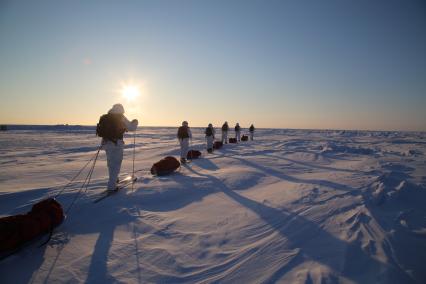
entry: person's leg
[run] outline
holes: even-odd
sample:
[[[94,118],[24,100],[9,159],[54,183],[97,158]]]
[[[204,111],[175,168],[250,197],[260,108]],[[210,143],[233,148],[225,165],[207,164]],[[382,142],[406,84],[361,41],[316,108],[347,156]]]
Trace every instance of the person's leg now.
[[[224,143],[227,144],[228,143],[227,132],[226,130],[224,133],[224,138],[225,136],[224,141]]]
[[[183,159],[181,158],[186,158],[186,154],[184,142],[183,143],[184,139],[179,139],[180,146],[181,150],[180,158]]]
[[[212,152],[213,146],[213,136],[208,136],[207,139],[207,149],[209,153]]]
[[[181,163],[185,163],[186,162],[186,158],[188,153],[189,145],[189,138],[179,139],[181,149],[181,153],[180,158]]]
[[[182,157],[186,159],[188,153],[189,147],[189,138],[185,138],[185,140],[184,138],[182,142],[183,144],[183,154],[185,155]]]
[[[117,179],[120,172],[123,156],[123,146],[122,142],[118,141],[116,145],[112,143],[109,144],[107,150],[107,160],[109,173],[108,190],[115,190],[116,188]]]

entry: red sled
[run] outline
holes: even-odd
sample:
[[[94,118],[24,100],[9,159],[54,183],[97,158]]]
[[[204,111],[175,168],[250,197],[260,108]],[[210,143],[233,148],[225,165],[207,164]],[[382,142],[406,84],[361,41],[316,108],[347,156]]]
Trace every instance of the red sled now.
[[[13,251],[17,249],[26,243],[46,233],[51,232],[56,227],[61,224],[65,216],[61,204],[52,198],[48,198],[33,205],[31,211],[25,214],[11,216],[0,218],[0,253],[3,254]]]
[[[189,150],[187,154],[187,159],[191,160],[192,159],[196,159],[200,157],[201,156],[201,152],[197,150]]]
[[[167,156],[158,162],[154,164],[151,168],[151,174],[159,176],[162,176],[170,174],[180,167],[180,162],[175,158],[171,156]]]

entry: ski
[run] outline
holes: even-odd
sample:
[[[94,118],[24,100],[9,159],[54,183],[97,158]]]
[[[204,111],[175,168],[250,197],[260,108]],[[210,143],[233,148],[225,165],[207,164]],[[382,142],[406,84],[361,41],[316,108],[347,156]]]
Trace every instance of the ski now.
[[[124,179],[120,181],[119,182],[117,185],[117,189],[115,190],[106,190],[99,194],[102,195],[93,201],[93,203],[97,203],[110,196],[116,193],[120,190],[136,182],[137,181],[137,177],[131,178],[133,177],[129,176]]]

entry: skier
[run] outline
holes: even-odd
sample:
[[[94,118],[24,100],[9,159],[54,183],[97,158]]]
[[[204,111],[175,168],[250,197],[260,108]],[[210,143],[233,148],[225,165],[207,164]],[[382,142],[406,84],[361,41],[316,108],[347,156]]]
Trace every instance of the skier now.
[[[106,153],[109,176],[109,182],[108,180],[107,190],[112,191],[117,189],[118,176],[120,171],[123,158],[123,151],[124,145],[123,136],[126,131],[136,131],[138,124],[138,120],[134,119],[130,122],[124,115],[124,107],[120,104],[115,104],[108,112],[108,114],[102,116],[98,125],[97,131],[102,138],[102,149],[104,149]]]
[[[241,127],[240,127],[239,123],[236,123],[235,130],[235,137],[237,140],[237,142],[240,142],[241,131]]]
[[[223,143],[227,144],[228,142],[227,140],[229,139],[227,138],[229,127],[227,121],[225,121],[225,122],[222,126],[222,143]]]
[[[205,134],[207,142],[207,149],[208,153],[212,153],[213,151],[213,144],[215,137],[215,131],[211,123],[210,122],[208,126],[205,130]]]
[[[192,139],[192,134],[187,121],[183,121],[181,126],[178,128],[177,137],[179,141],[181,150],[181,156],[180,160],[182,164],[186,163],[186,157],[188,152],[189,144],[189,139]]]
[[[252,123],[249,129],[250,135],[250,140],[253,141],[254,133],[254,131],[255,129],[253,124]]]

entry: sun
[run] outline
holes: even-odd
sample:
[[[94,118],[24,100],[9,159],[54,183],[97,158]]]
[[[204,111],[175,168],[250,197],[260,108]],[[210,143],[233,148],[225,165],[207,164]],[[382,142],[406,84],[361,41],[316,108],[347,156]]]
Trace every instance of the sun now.
[[[140,90],[138,86],[134,85],[124,85],[121,91],[122,96],[127,100],[130,101],[136,100],[135,99],[140,96]]]

